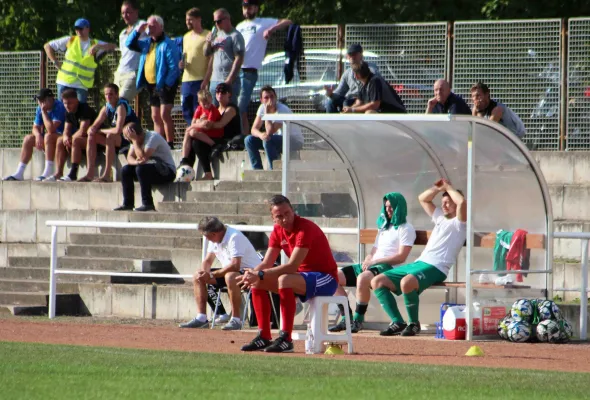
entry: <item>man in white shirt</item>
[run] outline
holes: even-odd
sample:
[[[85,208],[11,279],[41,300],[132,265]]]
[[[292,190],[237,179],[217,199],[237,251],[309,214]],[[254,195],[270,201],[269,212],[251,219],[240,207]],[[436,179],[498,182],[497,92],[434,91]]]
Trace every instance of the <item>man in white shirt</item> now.
[[[424,250],[418,259],[414,262],[385,272],[372,279],[371,284],[377,298],[392,321],[391,325],[379,334],[383,336],[414,336],[419,333],[421,329],[418,317],[419,305],[419,294],[426,289],[436,283],[443,282],[447,277],[450,267],[454,264],[466,238],[466,230],[467,204],[461,192],[453,188],[448,181],[441,179],[419,196],[420,203],[427,214],[431,217],[435,226]],[[409,321],[409,325],[405,323],[400,313],[395,299],[392,292],[399,296],[403,294]],[[436,207],[432,202],[438,193],[443,193],[441,207]]]
[[[272,169],[272,162],[278,158],[282,151],[282,129],[283,123],[277,115],[277,120],[269,121],[263,121],[262,118],[267,114],[293,114],[288,106],[278,102],[275,90],[270,86],[265,86],[261,88],[261,102],[251,132],[245,139],[245,146],[249,156],[252,168],[255,170],[259,170],[263,169],[262,161],[260,155],[259,150],[264,149],[268,160],[269,169]],[[290,151],[298,151],[303,147],[304,141],[303,135],[298,126],[291,125],[290,136]]]
[[[402,193],[390,192],[383,197],[382,206],[377,219],[378,234],[371,252],[362,263],[347,266],[339,269],[338,274],[340,284],[335,295],[347,296],[343,286],[356,287],[356,308],[353,318],[351,306],[349,307],[352,333],[356,333],[363,329],[364,316],[367,310],[370,299],[371,280],[376,276],[397,266],[404,263],[408,256],[416,239],[416,233],[414,228],[407,220],[407,203]],[[330,332],[339,332],[346,329],[346,317],[343,306],[339,306],[342,316],[341,322],[329,328]]]
[[[206,305],[208,293],[207,288],[208,284],[220,287],[227,287],[232,309],[232,319],[221,329],[226,330],[241,330],[243,323],[240,317],[241,301],[241,289],[236,279],[243,274],[245,269],[253,268],[260,264],[260,259],[252,245],[242,232],[225,225],[216,217],[205,217],[199,223],[199,231],[208,239],[209,243],[206,256],[201,265],[201,269],[195,273],[193,281],[194,285],[194,292],[197,308],[197,316],[192,320],[179,326],[183,328],[208,328],[209,324],[206,314]],[[221,270],[210,268],[216,258],[222,266]]]
[[[84,18],[80,18],[75,21],[74,27],[75,31],[75,36],[69,35],[50,41],[44,45],[44,49],[48,57],[59,71],[56,80],[58,95],[58,100],[66,89],[72,89],[76,90],[79,102],[82,103],[87,103],[88,90],[94,86],[94,75],[97,64],[96,61],[104,52],[113,51],[118,47],[114,44],[106,43],[106,42],[90,38],[89,34],[90,30],[90,22]],[[64,59],[63,63],[57,60],[56,52],[65,53]]]
[[[257,17],[259,10],[259,0],[242,0],[242,9],[244,20],[235,27],[243,36],[245,43],[245,55],[240,74],[241,82],[241,89],[238,101],[238,105],[241,115],[242,125],[244,134],[250,131],[247,113],[251,96],[258,79],[258,72],[262,67],[262,63],[265,56],[268,39],[269,39],[273,32],[287,27],[293,23],[289,19],[261,18]]]
[[[139,9],[134,0],[126,0],[122,2],[121,11],[121,16],[127,26],[119,33],[119,48],[121,55],[118,68],[115,73],[114,82],[119,88],[119,97],[123,98],[132,103],[137,94],[136,80],[136,76],[139,64],[141,54],[130,49],[125,45],[128,37],[132,31],[145,21],[139,19]],[[145,32],[140,35],[140,39],[144,39],[148,37]]]

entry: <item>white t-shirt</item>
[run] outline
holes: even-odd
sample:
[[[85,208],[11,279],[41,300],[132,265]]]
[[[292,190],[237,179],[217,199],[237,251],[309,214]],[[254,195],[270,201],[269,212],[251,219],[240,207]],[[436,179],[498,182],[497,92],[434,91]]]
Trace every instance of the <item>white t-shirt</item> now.
[[[292,124],[289,126],[291,127],[290,132],[291,143],[295,142],[302,147],[304,141],[303,135],[298,125]],[[276,114],[293,114],[289,107],[277,101],[277,110]],[[258,109],[256,115],[262,118],[265,114],[265,105],[261,104]],[[282,135],[282,127],[274,134],[277,135]],[[279,117],[275,120],[272,120],[273,123],[282,122]]]
[[[397,230],[391,225],[389,229],[385,229],[379,230],[374,246],[377,249],[372,259],[377,259],[397,255],[401,246],[413,246],[416,238],[416,233],[414,228],[410,223],[406,223],[399,226]]]
[[[417,260],[427,263],[434,266],[447,276],[451,266],[456,263],[456,259],[466,240],[466,223],[459,221],[457,217],[448,220],[444,215],[441,209],[437,207],[432,216],[432,221],[436,224],[424,250]]]
[[[256,252],[253,246],[243,233],[233,228],[226,226],[226,232],[220,244],[209,241],[207,251],[209,253],[214,253],[216,257],[223,267],[228,266],[231,262],[232,258],[241,258],[241,270],[256,267],[261,261]]]
[[[72,36],[73,35],[66,36],[50,41],[49,44],[52,49],[57,52],[65,53],[67,50],[66,46]],[[57,79],[56,83],[62,85],[74,88],[87,89],[79,79],[73,83],[67,83]],[[86,41],[80,41],[81,49],[84,56],[90,47],[91,38]],[[98,58],[104,51],[100,50],[95,57]],[[106,44],[106,42],[98,40],[98,44]]]
[[[119,61],[117,72],[120,74],[124,74],[128,73],[137,72],[138,67],[141,53],[131,50],[126,46],[126,41],[128,37],[136,27],[145,22],[142,20],[138,20],[133,26],[131,31],[127,32],[127,26],[122,30],[119,36],[119,49],[121,53],[121,57]],[[147,34],[146,35],[145,30],[140,36],[139,40],[146,38]]]
[[[263,36],[264,31],[277,24],[278,20],[273,18],[256,18],[253,20],[245,20],[239,23],[236,28],[242,35],[244,37],[245,45],[245,57],[241,68],[250,68],[261,69],[267,46],[267,41]]]

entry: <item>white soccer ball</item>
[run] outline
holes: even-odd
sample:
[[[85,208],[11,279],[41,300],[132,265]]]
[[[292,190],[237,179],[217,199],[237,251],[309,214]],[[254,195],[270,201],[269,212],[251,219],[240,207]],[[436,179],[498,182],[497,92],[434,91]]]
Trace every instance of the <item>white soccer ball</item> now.
[[[544,342],[555,343],[559,341],[561,333],[559,322],[555,320],[548,319],[540,322],[537,326],[536,331],[536,335],[539,341]]]
[[[533,312],[533,306],[530,300],[524,299],[519,299],[512,305],[511,312],[511,316],[513,320],[517,322],[521,321],[528,322],[528,323],[532,322]]]
[[[522,321],[514,321],[509,324],[507,328],[508,334],[508,339],[513,342],[525,342],[529,340],[531,335],[531,326],[529,323]]]
[[[504,340],[508,340],[508,327],[511,322],[513,322],[511,317],[508,315],[501,320],[499,321],[497,329],[498,335]]]
[[[176,172],[176,177],[175,182],[191,182],[195,177],[195,172],[193,168],[187,165],[183,165],[179,166]]]
[[[561,316],[559,308],[553,301],[548,300],[538,301],[537,305],[539,320],[541,321],[550,319],[559,320]]]
[[[569,341],[573,336],[573,328],[570,323],[566,320],[562,319],[557,323],[561,326],[560,327],[559,343],[565,343]]]

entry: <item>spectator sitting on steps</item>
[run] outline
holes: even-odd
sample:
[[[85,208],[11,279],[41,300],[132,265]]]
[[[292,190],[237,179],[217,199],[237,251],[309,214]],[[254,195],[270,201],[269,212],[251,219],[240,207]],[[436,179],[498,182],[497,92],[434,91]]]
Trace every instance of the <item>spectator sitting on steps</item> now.
[[[440,79],[435,82],[433,87],[435,96],[428,101],[426,114],[458,114],[471,115],[471,110],[462,97],[452,92],[449,84],[445,79]]]

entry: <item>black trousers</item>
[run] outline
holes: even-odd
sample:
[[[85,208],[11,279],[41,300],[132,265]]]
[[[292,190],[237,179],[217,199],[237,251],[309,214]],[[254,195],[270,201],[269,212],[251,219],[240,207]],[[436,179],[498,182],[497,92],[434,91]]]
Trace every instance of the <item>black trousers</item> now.
[[[192,150],[188,158],[190,165],[194,168],[195,160],[196,162],[195,155],[200,161],[202,166],[205,173],[211,173],[211,157],[212,147],[205,143],[199,140],[193,139],[192,142]],[[222,144],[226,141],[222,138],[210,138],[217,144]]]
[[[138,180],[141,188],[142,204],[146,206],[153,206],[152,187],[153,184],[161,184],[174,182],[175,176],[175,171],[161,164],[144,164],[140,165],[125,165],[122,169],[121,178],[123,193],[123,206],[135,207],[134,188],[134,180]]]

